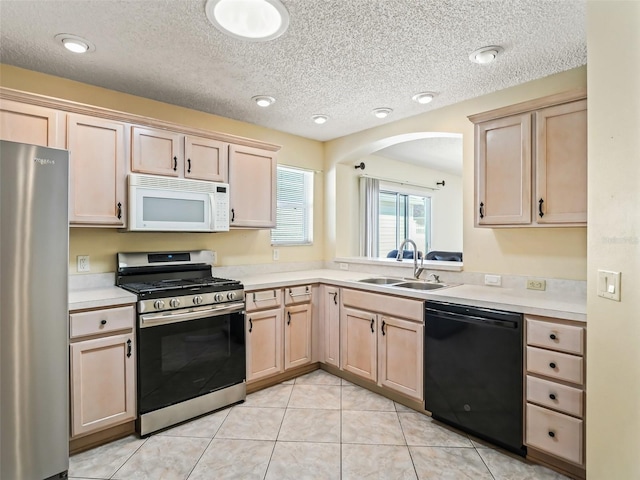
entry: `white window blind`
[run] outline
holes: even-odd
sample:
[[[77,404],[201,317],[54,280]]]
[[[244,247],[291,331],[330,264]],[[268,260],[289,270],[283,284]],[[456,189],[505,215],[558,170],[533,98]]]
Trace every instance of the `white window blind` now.
[[[313,172],[308,170],[285,166],[277,165],[277,227],[271,231],[271,244],[276,245],[299,245],[312,243],[313,207]]]

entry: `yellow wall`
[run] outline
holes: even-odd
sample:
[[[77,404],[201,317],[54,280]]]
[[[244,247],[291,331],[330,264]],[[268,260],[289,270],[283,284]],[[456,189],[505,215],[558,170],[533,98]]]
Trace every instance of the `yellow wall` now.
[[[307,168],[317,171],[314,184],[314,242],[313,246],[279,247],[280,262],[322,261],[324,250],[323,165],[324,149],[322,143],[251,124],[101,88],[6,65],[0,65],[0,86],[150,117],[188,126],[227,133],[281,145],[277,163]],[[70,236],[70,273],[76,273],[75,255],[90,255],[91,273],[114,271],[116,267],[115,254],[119,251],[142,251],[208,248],[218,252],[218,265],[231,265],[265,263],[273,262],[269,230],[248,230],[209,234],[136,233],[120,232],[110,229],[72,228]]]
[[[602,2],[592,1],[587,4],[589,158],[589,190],[587,384],[587,473],[589,479],[640,479],[640,295],[640,156],[640,2]],[[596,296],[597,269],[621,271],[621,303],[608,300]]]
[[[347,223],[341,204],[336,201],[336,186],[341,185],[339,164],[344,163],[352,165],[360,158],[395,142],[393,138],[417,132],[440,132],[459,133],[463,135],[463,229],[464,271],[527,275],[580,280],[586,280],[586,228],[510,229],[484,229],[474,228],[473,180],[474,176],[474,134],[473,125],[466,116],[517,103],[586,86],[586,66],[576,69],[483,96],[327,142],[326,147],[326,212],[328,225],[335,224],[337,229],[327,229],[325,258],[333,258],[337,252],[341,255],[358,253],[350,246],[357,245],[352,230],[339,227]]]

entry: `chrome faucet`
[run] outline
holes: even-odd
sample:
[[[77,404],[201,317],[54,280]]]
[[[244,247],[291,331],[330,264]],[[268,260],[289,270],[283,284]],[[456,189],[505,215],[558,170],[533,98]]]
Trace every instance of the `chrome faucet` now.
[[[415,279],[419,279],[420,274],[426,269],[423,266],[423,258],[421,257],[420,267],[418,267],[417,261],[418,251],[415,242],[407,238],[401,244],[399,248],[396,260],[398,261],[402,261],[404,247],[407,243],[413,246],[414,253],[413,257],[414,263],[414,272],[413,274]]]

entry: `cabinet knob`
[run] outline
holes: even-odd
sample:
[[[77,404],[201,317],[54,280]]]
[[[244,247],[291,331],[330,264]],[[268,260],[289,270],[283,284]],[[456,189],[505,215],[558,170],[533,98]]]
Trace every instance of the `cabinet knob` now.
[[[557,338],[557,336],[553,333],[552,332],[549,336],[550,339],[552,340],[556,340]]]
[[[549,365],[550,368],[555,369],[556,367],[556,363],[554,362],[550,362]]]
[[[549,431],[548,433],[549,437],[554,438],[555,436],[555,432],[553,431]]]
[[[556,394],[552,393],[550,395],[549,393],[549,398],[552,400],[556,400],[557,397]]]
[[[100,321],[101,326],[102,325],[106,325],[107,324],[107,320],[104,319]]]

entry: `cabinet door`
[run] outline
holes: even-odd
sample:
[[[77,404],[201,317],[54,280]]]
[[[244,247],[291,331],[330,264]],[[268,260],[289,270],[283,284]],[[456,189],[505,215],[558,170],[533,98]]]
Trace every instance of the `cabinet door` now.
[[[283,372],[282,345],[282,309],[275,309],[265,311],[248,314],[246,324],[247,332],[246,336],[247,342],[246,348],[247,352],[247,382]]]
[[[134,380],[135,368],[134,333],[129,333],[73,343],[70,348],[71,388],[71,436],[73,437],[86,434],[135,419],[135,385]]]
[[[164,130],[132,126],[131,169],[134,172],[177,177],[181,175],[182,163],[181,153],[182,135]]]
[[[529,113],[476,124],[476,212],[475,216],[477,225],[508,225],[527,224],[531,222],[531,168],[532,164],[531,147],[531,114]]]
[[[379,336],[378,337],[380,350],[379,361],[379,384],[418,400],[423,400],[423,324],[385,316],[380,316]]]
[[[272,228],[276,227],[276,198],[277,166],[275,152],[255,148],[236,145],[229,145],[229,174],[231,218],[230,227]]]
[[[341,368],[345,370],[370,380],[376,381],[377,375],[377,354],[376,329],[377,319],[375,314],[369,312],[348,308],[343,308],[341,312],[341,339],[342,343],[341,356]]]
[[[323,333],[324,337],[324,362],[335,367],[340,367],[340,320],[339,297],[339,288],[335,287],[326,286],[323,288],[324,292],[322,299],[324,303],[324,329]]]
[[[587,220],[587,101],[583,100],[543,109],[536,113],[536,195],[537,209],[536,213],[537,223],[545,224],[580,223],[585,224]]]
[[[311,346],[312,338],[311,334],[312,322],[312,309],[311,304],[303,304],[301,305],[287,307],[285,310],[284,341],[284,368],[285,370],[311,363]]]
[[[185,136],[184,141],[185,160],[184,169],[184,177],[201,180],[221,182],[228,183],[228,144],[220,141],[192,136]]]
[[[67,130],[67,147],[70,152],[70,183],[69,220],[72,225],[99,225],[121,227],[126,226],[125,211],[126,162],[125,149],[125,125],[121,123],[82,115],[68,115]]]
[[[6,100],[1,100],[0,105],[0,139],[15,142],[52,147],[64,148],[64,113],[48,108]]]

